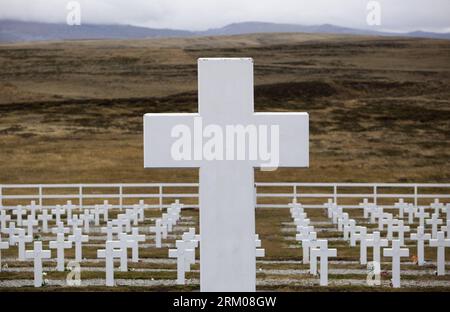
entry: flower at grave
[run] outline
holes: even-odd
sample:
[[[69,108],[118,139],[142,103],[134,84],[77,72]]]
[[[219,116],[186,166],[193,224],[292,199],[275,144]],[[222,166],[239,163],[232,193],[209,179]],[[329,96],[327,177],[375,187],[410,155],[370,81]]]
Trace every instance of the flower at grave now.
[[[418,257],[416,255],[412,255],[411,258],[412,263],[414,264],[418,264]]]

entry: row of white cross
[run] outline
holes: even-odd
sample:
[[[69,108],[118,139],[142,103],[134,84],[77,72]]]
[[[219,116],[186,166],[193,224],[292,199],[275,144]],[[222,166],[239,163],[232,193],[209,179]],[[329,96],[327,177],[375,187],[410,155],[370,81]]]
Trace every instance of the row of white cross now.
[[[310,264],[310,274],[317,275],[317,263],[320,258],[320,286],[328,286],[328,257],[337,257],[337,250],[328,248],[328,240],[324,239],[317,239],[317,234],[314,230],[314,226],[310,225],[310,219],[307,218],[307,215],[302,206],[294,200],[294,202],[288,206],[290,206],[290,212],[297,230],[296,240],[301,242],[303,254],[303,264]]]
[[[145,235],[140,235],[137,225],[144,220],[144,208],[146,208],[142,201],[130,209],[126,209],[125,213],[120,214],[113,220],[109,220],[108,212],[113,208],[106,200],[103,205],[95,205],[94,210],[85,210],[82,215],[76,215],[72,213],[76,207],[70,202],[63,206],[58,205],[48,214],[48,209],[42,209],[33,202],[24,209],[22,205],[13,210],[12,214],[17,216],[15,221],[27,230],[16,227],[15,222],[6,223],[12,219],[3,208],[0,214],[1,233],[9,234],[9,240],[5,242],[0,241],[0,271],[1,269],[1,249],[7,249],[11,245],[18,245],[18,260],[23,261],[27,259],[34,259],[34,285],[39,288],[42,284],[42,260],[51,258],[50,250],[43,250],[41,240],[34,241],[34,250],[25,250],[25,243],[33,242],[34,234],[34,228],[38,225],[37,219],[42,221],[42,232],[49,233],[48,222],[55,216],[55,226],[50,231],[57,236],[55,240],[49,243],[49,249],[56,249],[57,255],[57,271],[64,271],[64,249],[71,249],[75,244],[75,260],[79,262],[82,260],[82,243],[89,242],[89,236],[82,234],[90,231],[89,224],[93,222],[96,226],[100,226],[100,215],[107,226],[101,228],[101,232],[106,234],[105,250],[98,250],[97,258],[105,258],[106,274],[106,283],[109,287],[114,285],[113,264],[114,258],[120,258],[120,271],[127,271],[127,250],[132,249],[132,262],[138,262],[139,256],[139,249],[138,242],[145,242]],[[170,232],[180,217],[182,206],[177,199],[162,217],[160,229],[164,233]],[[41,215],[36,215],[36,211],[42,211]],[[62,217],[65,213],[65,224]],[[27,216],[26,222],[22,217]],[[30,216],[26,211],[31,211]],[[159,248],[161,243],[159,238]]]
[[[417,226],[416,233],[411,233],[410,240],[417,240],[417,262],[420,266],[424,264],[424,241],[429,241],[429,246],[438,248],[437,261],[437,275],[445,275],[445,247],[450,247],[450,223],[449,219],[450,215],[450,204],[445,205],[436,200],[429,207],[435,210],[430,219],[424,219],[429,217],[429,213],[425,212],[425,207],[414,207],[414,205],[406,203],[401,199],[393,206],[400,211],[395,219],[393,214],[384,212],[382,207],[370,202],[366,199],[359,205],[363,208],[365,218],[369,219],[370,223],[374,224],[378,223],[378,229],[371,234],[367,234],[367,228],[363,226],[356,226],[355,220],[349,218],[349,214],[344,212],[342,208],[335,204],[330,200],[325,205],[328,211],[328,216],[332,221],[333,224],[337,224],[338,231],[343,232],[343,239],[349,241],[350,246],[356,246],[356,241],[360,241],[360,264],[367,264],[367,247],[373,247],[373,262],[379,265],[380,261],[380,247],[389,247],[389,242],[393,242],[391,248],[383,248],[383,256],[392,258],[392,283],[393,287],[400,287],[400,258],[409,256],[409,248],[402,248],[405,244],[404,234],[411,231],[410,226],[404,226],[404,212],[408,213],[408,224],[414,223],[414,218],[419,218],[419,226]],[[447,225],[441,227],[441,231],[438,231],[438,225],[443,223],[439,217],[441,212],[446,213]],[[386,238],[381,238],[380,233],[386,224],[387,230]],[[425,232],[426,224],[431,226],[431,234]],[[397,233],[397,238],[394,240],[394,233]],[[447,232],[447,239],[444,237]]]
[[[42,259],[51,258],[50,250],[43,250],[41,241],[34,241],[34,250],[25,250],[25,244],[33,241],[34,230],[39,219],[42,223],[42,232],[49,233],[48,222],[55,216],[56,226],[50,230],[56,235],[56,240],[50,241],[49,248],[57,250],[57,271],[64,271],[64,250],[75,246],[75,261],[82,261],[82,243],[88,242],[89,238],[86,234],[90,231],[89,224],[100,225],[100,216],[107,225],[101,228],[101,232],[106,234],[105,248],[97,252],[98,258],[105,258],[106,274],[106,285],[114,286],[114,258],[120,258],[120,271],[127,271],[127,250],[132,249],[132,261],[137,262],[139,258],[138,251],[138,243],[145,241],[145,235],[139,235],[138,224],[144,221],[144,206],[142,202],[120,214],[113,220],[109,220],[108,213],[113,207],[105,201],[103,205],[97,205],[91,210],[86,210],[80,216],[72,213],[76,207],[69,202],[62,206],[57,206],[48,213],[48,209],[43,209],[33,203],[27,207],[19,206],[11,212],[16,218],[17,224],[26,228],[15,228],[15,222],[6,223],[12,219],[1,209],[0,218],[1,233],[9,234],[9,241],[2,243],[0,235],[0,270],[1,268],[1,249],[5,249],[14,244],[18,246],[19,260],[34,259],[35,287],[42,286]],[[400,258],[409,256],[409,249],[404,248],[404,232],[410,232],[410,227],[404,225],[404,214],[408,214],[407,223],[412,224],[418,217],[419,223],[416,233],[411,233],[410,240],[417,240],[418,264],[424,265],[424,242],[429,240],[429,245],[438,248],[438,275],[445,275],[445,247],[450,246],[449,231],[449,204],[445,205],[436,200],[429,206],[435,212],[430,216],[424,207],[416,207],[401,200],[394,205],[399,211],[398,215],[384,212],[382,207],[365,200],[360,204],[369,223],[378,224],[377,230],[368,235],[366,227],[357,225],[355,220],[350,218],[348,213],[331,201],[323,205],[327,208],[328,216],[352,247],[356,246],[357,240],[360,245],[360,264],[367,264],[367,247],[373,247],[373,262],[380,263],[381,247],[388,247],[392,241],[392,248],[383,248],[383,256],[392,257],[392,282],[394,287],[400,287]],[[337,256],[337,249],[329,249],[327,240],[318,238],[302,206],[294,201],[290,206],[290,213],[297,227],[296,239],[302,242],[304,264],[310,263],[310,274],[317,275],[317,263],[320,258],[320,285],[324,286],[328,285],[328,258]],[[169,257],[177,258],[177,284],[185,284],[185,272],[190,272],[190,266],[195,263],[195,251],[201,238],[194,233],[196,229],[192,228],[175,243],[176,249],[169,250]],[[149,230],[155,234],[155,246],[161,248],[161,240],[167,238],[167,235],[180,218],[182,205],[176,200]],[[256,234],[255,241],[256,257],[264,257],[264,249],[259,249],[261,242]],[[441,213],[446,213],[446,224],[438,232],[438,226],[443,224]],[[380,234],[384,229],[387,225],[386,238],[382,238]],[[426,225],[431,225],[431,233],[425,233]],[[61,217],[65,214],[67,227]],[[65,234],[69,234],[66,241]],[[28,217],[24,221],[23,216]],[[42,213],[37,215],[38,210]]]

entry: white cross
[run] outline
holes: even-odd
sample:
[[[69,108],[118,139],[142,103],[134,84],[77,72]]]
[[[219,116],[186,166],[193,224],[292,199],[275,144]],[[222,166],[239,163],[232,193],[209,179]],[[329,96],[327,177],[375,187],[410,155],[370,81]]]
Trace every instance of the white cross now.
[[[128,272],[128,267],[127,263],[128,259],[128,248],[138,248],[138,242],[129,237],[130,236],[126,233],[119,233],[118,236],[120,243],[120,248],[122,249],[123,253],[120,264],[120,271],[124,272]]]
[[[380,247],[386,247],[389,245],[389,241],[386,239],[381,239],[380,234],[380,232],[376,231],[374,232],[373,232],[370,238],[366,240],[367,247],[373,247],[373,261],[377,263],[381,263],[380,256]]]
[[[332,200],[333,199],[328,199],[328,202],[324,204],[325,208],[327,208],[327,210],[328,218],[331,219],[333,215],[333,210],[334,212],[337,208],[336,202],[335,204]]]
[[[138,208],[138,212],[139,220],[140,222],[144,222],[145,214],[145,209],[148,209],[149,206],[146,204],[145,204],[144,200],[140,200],[138,205],[134,205],[135,210],[137,208]]]
[[[367,234],[367,228],[365,227],[359,227],[359,233],[355,235],[355,239],[360,241],[360,263],[363,264],[367,264],[367,241],[374,238],[371,236],[373,235]]]
[[[391,219],[385,219],[384,222],[387,226],[387,239],[389,240],[393,240],[393,234],[394,226],[395,226],[399,224],[399,220],[397,219],[389,218]]]
[[[113,239],[113,234],[121,232],[122,228],[117,227],[113,226],[113,225],[112,221],[108,221],[106,227],[102,227],[101,230],[101,232],[106,234],[107,236],[107,241],[112,241]]]
[[[341,217],[339,218],[338,219],[338,231],[342,232],[344,228],[345,225],[348,225],[349,216],[348,213],[343,213]]]
[[[306,218],[306,213],[298,213],[294,220],[294,224],[297,226],[308,226],[310,222],[310,219]]]
[[[40,206],[38,204],[37,206],[35,201],[31,201],[30,205],[26,207],[28,208],[27,209],[29,208],[31,212],[31,214],[33,217],[33,219],[36,219],[36,210],[40,210]]]
[[[162,225],[166,227],[168,232],[172,232],[172,229],[174,222],[171,216],[165,213],[163,213],[162,216]]]
[[[72,227],[72,233],[74,233],[76,229],[80,228],[79,227],[83,226],[83,220],[81,220],[79,215],[73,215],[72,218],[67,221],[67,224]]]
[[[179,199],[176,199],[174,203],[172,203],[170,207],[173,211],[177,212],[178,216],[180,214],[182,209],[184,206],[184,204],[180,203]]]
[[[425,227],[424,219],[425,221],[425,218],[429,218],[429,213],[425,212],[425,208],[423,207],[419,207],[415,214],[416,218],[419,218],[419,226]]]
[[[236,132],[230,132],[239,124],[244,131],[254,132],[250,129],[270,129],[272,139],[269,145],[279,156],[277,163],[279,167],[307,167],[309,163],[309,116],[305,113],[254,113],[253,96],[253,59],[199,59],[199,113],[191,114],[146,114],[144,118],[144,164],[145,168],[192,167],[200,168],[199,176],[200,231],[202,238],[201,252],[200,282],[202,291],[255,291],[256,277],[256,263],[254,243],[255,224],[254,193],[254,167],[272,168],[277,165],[269,162],[267,156],[257,152],[247,140],[234,140]],[[178,141],[173,136],[174,130],[185,130],[193,134],[193,155],[178,157],[173,152]],[[224,147],[220,138],[222,132],[229,144]],[[213,142],[217,149],[208,149]],[[239,145],[235,154],[236,142]]]
[[[438,225],[442,225],[443,222],[442,219],[438,219],[439,214],[433,213],[431,219],[427,219],[426,222],[426,224],[432,225],[432,237],[433,239],[437,238]]]
[[[133,240],[136,241],[136,244],[132,246],[132,262],[138,262],[139,260],[139,248],[138,246],[139,242],[145,242],[145,235],[141,234],[139,234],[139,230],[137,227],[133,227],[132,230],[132,234],[128,235],[128,238]]]
[[[342,217],[343,212],[343,208],[341,207],[337,207],[332,213],[332,222],[333,224],[337,224],[338,223],[338,219],[341,217]]]
[[[363,214],[364,218],[369,218],[370,215],[377,209],[377,205],[373,203],[369,203],[367,198],[364,198],[363,203],[358,204],[363,207]]]
[[[57,236],[56,241],[50,241],[49,244],[49,248],[52,249],[56,249],[57,253],[57,268],[56,266],[57,271],[64,271],[64,250],[67,249],[72,248],[72,241],[65,241],[65,237],[64,233],[58,233]]]
[[[424,227],[422,226],[418,226],[417,229],[417,233],[411,233],[410,238],[412,240],[417,240],[417,245],[418,261],[418,265],[421,266],[424,264],[424,242],[425,240],[429,240],[431,239],[431,235],[429,233],[425,234]]]
[[[185,263],[185,271],[189,272],[190,270],[190,265],[195,263],[195,250],[198,246],[198,240],[195,239],[195,233],[187,232],[182,235],[182,240],[185,242],[184,247],[187,251],[187,260]]]
[[[120,222],[122,227],[125,227],[125,230],[127,233],[131,231],[131,224],[130,220],[126,214],[119,214],[117,217],[119,221]]]
[[[138,209],[134,209],[134,208],[132,209],[126,209],[125,211],[125,215],[133,222],[133,226],[137,226],[138,224],[138,219],[139,221],[138,214]]]
[[[450,221],[450,203],[447,203],[445,208],[446,218],[447,221]]]
[[[314,227],[312,226],[297,226],[296,231],[297,229],[298,234],[296,234],[296,240],[299,241],[304,240],[302,239],[307,239],[309,233],[314,231]]]
[[[2,261],[1,257],[2,249],[8,249],[9,247],[9,242],[7,241],[3,242],[1,238],[1,234],[0,237],[0,273],[2,270]]]
[[[75,245],[75,260],[79,262],[83,261],[82,260],[82,243],[84,242],[88,242],[90,236],[86,235],[82,235],[82,233],[81,229],[75,228],[73,234],[68,236],[68,240],[74,243]]]
[[[400,198],[398,202],[394,204],[394,207],[399,209],[399,218],[403,218],[404,216],[404,209],[407,207],[408,203],[405,203],[403,198]]]
[[[378,219],[378,229],[379,231],[383,231],[384,229],[384,225],[392,222],[393,216],[391,213],[382,213]]]
[[[186,262],[189,262],[189,256],[193,251],[192,249],[188,249],[187,247],[188,243],[183,241],[184,240],[177,240],[176,243],[176,248],[178,249],[169,249],[169,257],[172,258],[177,258],[177,284],[180,285],[184,285],[185,283],[185,276]]]
[[[85,210],[83,214],[83,215],[80,216],[80,218],[83,222],[84,226],[84,231],[85,233],[89,233],[90,227],[89,228],[90,222],[94,219],[93,215],[90,214],[88,210]]]
[[[305,213],[303,208],[301,206],[301,205],[296,203],[295,206],[293,206],[292,205],[294,204],[290,204],[288,205],[292,206],[290,209],[291,217],[294,219],[300,216],[305,215],[306,218],[306,213]],[[300,205],[299,206],[298,208],[296,205]],[[300,206],[301,208],[299,208]]]
[[[104,219],[104,222],[107,222],[109,219],[109,215],[108,213],[109,211],[112,207],[112,205],[108,204],[108,200],[105,200],[102,206],[103,215]]]
[[[447,234],[447,238],[449,238],[450,240],[450,220],[447,220],[446,224],[445,226],[441,226],[441,231],[445,232]]]
[[[74,205],[73,205],[71,200],[67,201],[67,204],[63,206],[63,209],[65,209],[67,215],[67,219],[71,219],[72,218],[72,214],[73,210],[77,207]]]
[[[156,248],[161,248],[161,234],[165,235],[165,239],[167,236],[167,227],[162,225],[162,220],[160,219],[156,219],[155,224],[155,226],[151,226],[150,228],[150,232],[155,233],[155,242]]]
[[[398,223],[398,225],[392,227],[392,231],[398,233],[398,239],[400,242],[401,246],[405,245],[404,244],[404,233],[410,231],[410,227],[408,226],[404,226],[404,224],[403,220],[399,220]]]
[[[406,208],[406,212],[408,213],[408,223],[410,224],[414,223],[414,215],[417,211],[416,207],[412,204],[408,204]]]
[[[1,209],[0,212],[0,230],[3,234],[4,233],[3,231],[7,228],[6,223],[6,222],[11,220],[11,216],[7,214],[5,209]]]
[[[409,255],[409,249],[407,248],[400,248],[401,244],[400,240],[393,240],[392,243],[392,247],[390,248],[384,248],[383,251],[383,255],[386,257],[392,257],[392,284],[394,288],[399,288],[400,286],[400,258],[403,257],[408,257]]]
[[[64,223],[62,222],[57,222],[55,227],[52,228],[52,233],[54,234],[58,234],[63,233],[61,234],[66,234],[70,232],[70,229],[68,227],[64,227]]]
[[[25,210],[22,205],[18,205],[13,211],[12,214],[16,215],[17,226],[22,226],[22,216],[27,214],[26,208]]]
[[[60,205],[56,205],[56,207],[55,208],[51,210],[51,213],[56,216],[55,222],[58,223],[61,221],[61,215],[65,213],[65,209]]]
[[[43,250],[42,247],[42,242],[40,241],[35,241],[34,244],[34,250],[27,250],[25,253],[25,258],[28,259],[33,259],[34,261],[34,287],[41,287],[42,285],[42,260],[45,259],[49,259],[51,258],[51,254],[50,250]]]
[[[350,219],[348,222],[348,224],[344,226],[344,230],[343,234],[344,240],[349,241],[350,239],[350,242],[354,234],[356,229],[356,222],[354,219]]]
[[[15,222],[10,222],[9,225],[9,227],[2,232],[9,235],[9,242],[11,245],[14,244],[13,239],[15,233],[17,233],[18,229],[15,225]]]
[[[314,258],[320,257],[320,286],[327,286],[328,284],[328,258],[331,257],[336,257],[337,255],[337,249],[329,249],[327,245],[327,243],[320,246],[322,247],[316,248],[312,248],[311,251],[311,257]]]
[[[304,211],[302,206],[299,202],[298,204],[296,198],[294,198],[292,202],[288,204],[290,211],[292,217],[295,218],[294,214],[295,215],[297,213],[303,213]]]
[[[301,240],[302,250],[302,264],[306,264],[310,262],[309,256],[310,252],[310,248],[317,247],[317,233],[315,232],[310,232],[307,234],[303,236],[305,237]]]
[[[441,202],[440,204],[439,199],[435,198],[437,199],[434,199],[434,202],[430,204],[430,206],[433,210],[434,208],[434,214],[437,214],[439,217],[440,210],[444,208],[443,202],[442,204]]]
[[[371,223],[374,223],[381,218],[383,218],[384,215],[384,211],[383,207],[381,207],[377,206],[375,210],[372,212],[371,217]]]
[[[26,235],[24,229],[16,229],[17,235],[14,235],[11,242],[15,244],[16,242],[18,245],[18,260],[20,261],[24,261],[25,259],[25,243],[29,243],[33,241],[33,239],[32,235]]]
[[[27,234],[29,235],[33,235],[33,227],[38,225],[38,221],[34,219],[33,214],[32,216],[31,214],[27,216],[27,220],[23,221],[22,222],[23,226],[26,226],[27,228]]]
[[[109,241],[108,239],[104,250],[97,250],[97,258],[105,258],[106,283],[106,286],[110,286],[110,287],[114,286],[114,258],[118,258],[123,259],[123,250],[118,247],[121,246],[119,241]]]
[[[430,239],[429,243],[431,247],[437,247],[437,259],[438,275],[445,275],[445,247],[450,247],[450,239],[445,239],[445,235],[444,232],[440,231],[437,234],[437,238],[435,239]]]
[[[48,221],[52,220],[53,218],[51,214],[48,214],[48,210],[47,209],[43,209],[42,212],[42,214],[38,215],[37,219],[42,222],[42,229],[43,233],[47,233],[49,232],[48,227]]]
[[[95,204],[94,209],[91,210],[91,212],[94,216],[94,222],[96,226],[99,226],[100,224],[100,215],[102,212],[100,205],[96,205]]]

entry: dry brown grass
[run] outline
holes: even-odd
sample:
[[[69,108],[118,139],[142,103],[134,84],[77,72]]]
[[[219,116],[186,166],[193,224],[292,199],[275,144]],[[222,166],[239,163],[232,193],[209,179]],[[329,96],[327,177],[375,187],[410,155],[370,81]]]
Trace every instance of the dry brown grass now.
[[[197,181],[197,170],[144,170],[142,155],[142,115],[147,112],[196,112],[196,58],[212,56],[252,56],[255,60],[255,103],[257,111],[308,111],[311,119],[311,164],[309,169],[283,169],[270,173],[257,172],[257,181],[280,181],[447,182],[450,175],[448,169],[450,133],[449,128],[450,113],[449,96],[450,42],[436,40],[293,34],[269,34],[231,37],[125,41],[89,41],[0,45],[0,183],[17,183]]]

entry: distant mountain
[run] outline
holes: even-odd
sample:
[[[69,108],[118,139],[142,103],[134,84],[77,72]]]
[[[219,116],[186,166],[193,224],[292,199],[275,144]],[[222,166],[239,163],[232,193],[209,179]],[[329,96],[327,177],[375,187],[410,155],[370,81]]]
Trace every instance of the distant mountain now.
[[[0,21],[0,42],[42,41],[67,40],[94,39],[138,39],[168,37],[175,37],[192,36],[192,33],[187,31],[166,29],[155,29],[123,25],[92,25],[70,26],[66,24],[58,24],[14,21]]]
[[[201,35],[236,35],[256,33],[322,33],[345,34],[376,34],[376,32],[347,28],[328,24],[308,26],[293,24],[282,24],[258,22],[244,22],[242,23],[234,23],[221,28],[211,29],[204,32],[200,32]]]
[[[348,28],[327,24],[311,26],[307,26],[294,24],[284,24],[257,22],[252,22],[234,23],[221,28],[211,29],[204,31],[191,31],[167,29],[157,29],[124,25],[97,25],[87,24],[79,26],[69,26],[65,24],[58,24],[2,20],[0,23],[0,42],[52,41],[63,40],[106,39],[135,39],[200,36],[213,36],[236,35],[259,33],[318,33],[341,34],[364,35],[395,36],[400,36],[430,38],[450,39],[450,33],[435,33],[418,31],[407,33],[392,33]]]

